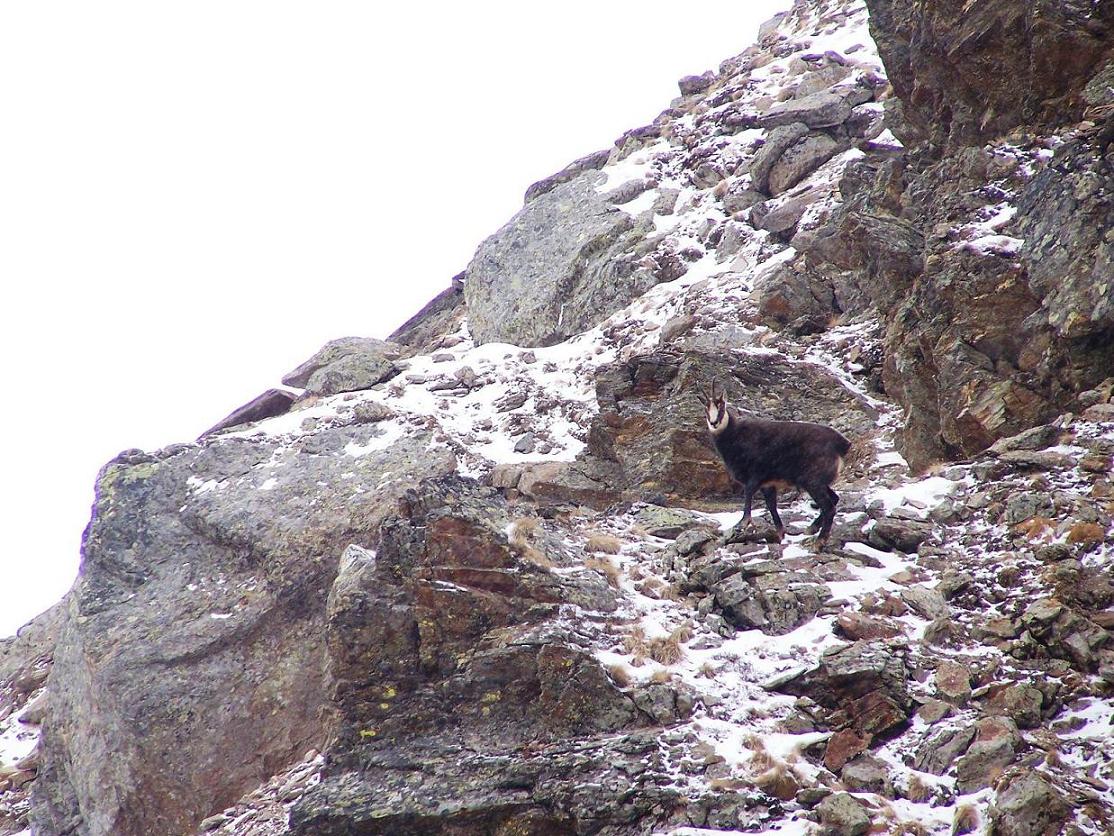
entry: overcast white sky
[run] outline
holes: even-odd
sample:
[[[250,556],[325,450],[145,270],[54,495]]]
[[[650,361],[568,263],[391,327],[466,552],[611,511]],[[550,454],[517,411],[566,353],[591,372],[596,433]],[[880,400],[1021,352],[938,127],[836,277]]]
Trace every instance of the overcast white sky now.
[[[384,4],[352,1],[102,0],[98,2],[8,2],[0,5],[0,272],[4,308],[0,347],[6,372],[0,429],[7,452],[0,487],[0,637],[9,633],[64,594],[77,571],[80,540],[98,467],[125,447],[154,448],[192,437],[278,380],[329,339],[347,335],[386,336],[464,268],[478,243],[512,216],[527,185],[655,117],[677,93],[677,78],[709,69],[753,43],[758,25],[790,0],[711,0],[693,3],[620,0]]]

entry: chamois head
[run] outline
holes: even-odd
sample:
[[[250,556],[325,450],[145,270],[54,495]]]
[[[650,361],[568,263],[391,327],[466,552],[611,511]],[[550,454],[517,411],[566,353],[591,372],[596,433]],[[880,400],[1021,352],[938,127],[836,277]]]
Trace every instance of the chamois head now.
[[[728,426],[729,418],[725,395],[722,389],[718,389],[717,382],[713,380],[710,388],[707,392],[698,389],[697,396],[705,409],[705,416],[709,430],[716,436]]]

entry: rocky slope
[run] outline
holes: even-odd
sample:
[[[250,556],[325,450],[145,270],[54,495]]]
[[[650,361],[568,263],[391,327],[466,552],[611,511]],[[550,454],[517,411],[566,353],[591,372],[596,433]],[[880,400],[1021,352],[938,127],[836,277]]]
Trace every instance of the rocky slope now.
[[[530,188],[522,211],[480,246],[466,272],[387,341],[349,338],[328,345],[274,389],[232,414],[193,444],[123,453],[101,471],[78,584],[64,602],[0,648],[0,834],[363,834],[1058,833],[1099,834],[1114,831],[1114,652],[1113,313],[1111,10],[1098,3],[915,3],[910,0],[802,0],[763,28],[760,43],[704,75],[681,79],[681,95],[657,119]],[[716,378],[742,412],[832,424],[854,440],[831,544],[815,553],[804,531],[814,513],[805,499],[788,497],[786,542],[734,529],[739,504],[711,448],[693,392]]]

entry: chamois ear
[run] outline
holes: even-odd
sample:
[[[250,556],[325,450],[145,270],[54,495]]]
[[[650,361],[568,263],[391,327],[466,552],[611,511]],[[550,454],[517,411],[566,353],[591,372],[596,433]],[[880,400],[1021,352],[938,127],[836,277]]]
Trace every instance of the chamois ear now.
[[[707,408],[710,403],[710,397],[706,394],[702,388],[698,388],[695,394],[696,397],[702,405],[703,407]]]

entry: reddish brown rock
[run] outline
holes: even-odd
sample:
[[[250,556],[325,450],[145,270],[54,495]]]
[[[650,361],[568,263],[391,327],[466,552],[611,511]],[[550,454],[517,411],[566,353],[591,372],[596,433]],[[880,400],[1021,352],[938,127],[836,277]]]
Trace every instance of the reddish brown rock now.
[[[957,662],[949,661],[943,661],[937,667],[935,673],[935,682],[937,694],[943,699],[955,704],[962,705],[967,701],[971,694],[970,673],[968,667]]]
[[[830,739],[825,750],[824,763],[827,768],[834,773],[838,773],[849,760],[866,751],[870,744],[872,737],[865,735],[861,735],[850,729],[845,729],[835,733]]]

